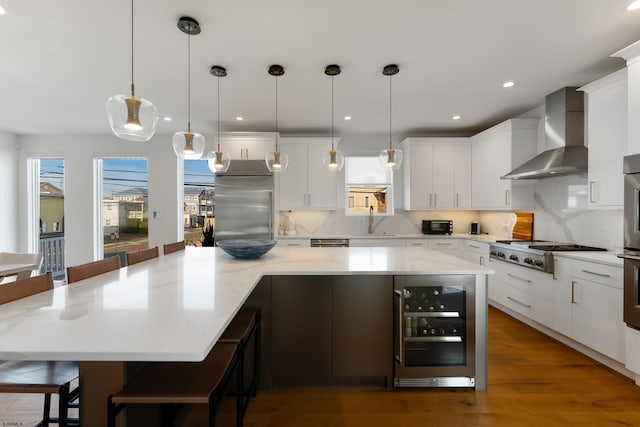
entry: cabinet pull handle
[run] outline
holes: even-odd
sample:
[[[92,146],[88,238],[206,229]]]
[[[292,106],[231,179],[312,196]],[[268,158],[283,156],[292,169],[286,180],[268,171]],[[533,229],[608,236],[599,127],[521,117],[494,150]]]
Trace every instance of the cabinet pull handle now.
[[[429,207],[433,207],[433,193],[429,193]]]
[[[508,190],[505,190],[505,206],[509,206],[510,204],[510,190],[506,189]]]
[[[575,297],[575,289],[576,281],[572,281],[571,284],[571,302],[572,304],[576,304]]]
[[[449,243],[436,243],[436,245],[441,246],[450,246],[453,244]]]
[[[422,243],[412,243],[411,246],[424,246],[424,244]]]
[[[459,207],[459,193],[456,193],[456,207]]]
[[[555,258],[553,258],[553,269],[552,278],[553,280],[557,280],[556,272],[557,270],[557,259]]]
[[[532,280],[527,279],[519,277],[510,273],[507,273],[507,277],[508,276],[526,283],[532,283]]]
[[[479,265],[483,266],[485,265],[484,256],[480,256],[479,261]]]
[[[403,339],[404,335],[403,326],[403,309],[402,292],[396,289],[394,292],[395,296],[397,296],[398,300],[398,324],[399,354],[395,355],[396,360],[401,364],[403,364],[403,357],[402,359],[403,351]]]
[[[480,249],[480,247],[475,245],[469,244],[468,245],[468,246],[476,249]]]
[[[594,189],[595,181],[590,181],[589,184],[589,203],[594,203],[596,202],[594,198]]]
[[[581,271],[585,273],[586,273],[602,277],[611,277],[611,275],[602,273],[595,272],[583,269]]]
[[[526,304],[515,299],[509,296],[507,296],[507,300],[508,299],[526,308],[531,309],[532,307],[532,305]]]
[[[434,193],[434,207],[437,207],[437,193]]]

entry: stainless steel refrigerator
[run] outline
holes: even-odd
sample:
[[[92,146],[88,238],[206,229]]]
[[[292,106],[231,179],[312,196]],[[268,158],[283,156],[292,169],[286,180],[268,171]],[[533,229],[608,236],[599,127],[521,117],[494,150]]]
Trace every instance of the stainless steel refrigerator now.
[[[273,239],[273,228],[274,206],[273,202],[274,182],[272,173],[268,170],[264,161],[260,160],[232,160],[227,172],[215,175],[215,241],[234,239]]]

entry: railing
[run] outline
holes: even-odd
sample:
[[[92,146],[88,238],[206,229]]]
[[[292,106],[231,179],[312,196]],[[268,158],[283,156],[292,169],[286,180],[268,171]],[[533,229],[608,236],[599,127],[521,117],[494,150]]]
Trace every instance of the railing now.
[[[43,259],[40,273],[51,271],[56,279],[57,278],[64,277],[65,272],[64,243],[64,233],[48,233],[45,235],[41,235],[39,246],[40,251],[43,255]]]

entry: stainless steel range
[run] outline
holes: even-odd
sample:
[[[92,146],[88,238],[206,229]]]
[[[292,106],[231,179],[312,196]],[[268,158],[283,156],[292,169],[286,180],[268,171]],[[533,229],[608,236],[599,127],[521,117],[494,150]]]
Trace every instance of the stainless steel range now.
[[[525,241],[517,240],[499,240],[490,245],[490,258],[515,264],[549,273],[553,273],[553,266],[552,253],[555,251],[605,251],[606,249],[573,244],[553,242],[540,240]]]

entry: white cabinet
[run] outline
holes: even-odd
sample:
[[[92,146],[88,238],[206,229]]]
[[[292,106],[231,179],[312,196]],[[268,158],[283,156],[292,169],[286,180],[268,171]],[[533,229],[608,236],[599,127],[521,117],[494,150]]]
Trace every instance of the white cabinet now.
[[[623,268],[596,263],[556,257],[556,282],[554,286],[554,314],[553,329],[615,360],[624,363],[625,353],[625,325],[622,318],[623,308]]]
[[[310,239],[278,239],[277,242],[277,246],[290,247],[310,247]]]
[[[460,256],[461,258],[475,263],[479,265],[486,266],[489,259],[489,243],[480,242],[473,240],[464,240],[460,242]]]
[[[471,149],[469,138],[406,138],[402,144],[406,156],[404,168],[404,210],[449,209],[467,209],[471,207]]]
[[[490,299],[520,314],[550,328],[553,322],[553,298],[554,294],[552,276],[551,274],[504,262],[496,261],[490,264],[495,270],[495,278],[489,290]]]
[[[402,247],[406,244],[404,239],[394,238],[349,238],[349,246],[354,247]]]
[[[489,210],[506,209],[533,209],[535,182],[524,180],[503,180],[499,178],[536,155],[539,119],[510,119],[472,137],[472,209],[485,209]]]
[[[242,132],[238,133],[224,133],[220,135],[220,145],[223,152],[227,152],[232,160],[265,160],[265,154],[275,149],[275,133],[259,133]]]
[[[305,209],[322,210],[336,210],[336,172],[329,172],[323,167],[322,158],[323,153],[330,149],[330,138],[280,138],[280,151],[289,155],[288,169],[279,173],[279,210],[301,210]]]
[[[601,208],[622,209],[623,205],[623,181],[622,166],[627,144],[627,69],[618,71],[581,88],[586,92],[585,102],[586,114],[586,133],[585,137],[589,152],[588,161],[588,181],[589,185],[588,206],[595,209]]]

